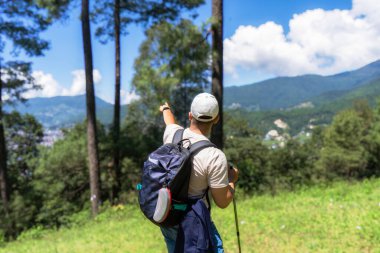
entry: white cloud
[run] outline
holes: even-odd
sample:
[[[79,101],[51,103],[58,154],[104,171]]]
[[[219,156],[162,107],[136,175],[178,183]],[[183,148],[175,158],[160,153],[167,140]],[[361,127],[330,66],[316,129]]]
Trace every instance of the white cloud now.
[[[73,79],[72,84],[69,90],[67,95],[73,96],[75,95],[84,94],[86,89],[85,71],[82,69],[78,70],[76,70],[72,71]],[[95,84],[99,83],[101,81],[102,77],[99,71],[100,70],[94,69],[93,72],[93,79]]]
[[[64,93],[65,92],[65,88],[60,85],[54,78],[52,75],[53,74],[45,73],[42,71],[35,71],[31,74],[35,80],[35,82],[41,86],[41,90],[32,90],[28,91],[25,95],[25,97],[29,98],[34,97],[51,97],[60,95]]]
[[[330,74],[357,68],[380,58],[380,22],[378,16],[380,12],[380,5],[377,0],[353,0],[353,10],[332,10],[328,11],[320,9],[309,10],[300,14],[295,14],[289,22],[289,32],[286,34],[282,26],[272,22],[268,22],[257,27],[251,26],[240,26],[233,36],[224,40],[224,57],[225,71],[236,78],[238,74],[238,67],[270,75],[285,76],[291,76],[309,73]]]
[[[374,25],[374,29],[380,30],[380,21],[378,17],[379,17],[380,9],[379,1],[377,0],[353,0],[352,16],[353,15],[357,17],[365,17],[365,18],[370,24]]]
[[[121,104],[129,104],[134,101],[140,99],[140,96],[135,93],[134,91],[128,92],[124,90],[121,90]]]
[[[48,73],[43,73],[45,72],[39,70],[37,71],[33,71],[32,75],[35,80],[35,82],[41,86],[41,89],[37,90],[32,90],[28,91],[25,95],[26,98],[39,97],[67,96],[73,96],[83,94],[85,93],[85,74],[84,70],[76,70],[72,71],[73,80],[71,86],[67,88],[58,83],[54,78],[52,74]],[[94,83],[96,84],[100,82],[102,78],[101,74],[96,68],[93,72]]]

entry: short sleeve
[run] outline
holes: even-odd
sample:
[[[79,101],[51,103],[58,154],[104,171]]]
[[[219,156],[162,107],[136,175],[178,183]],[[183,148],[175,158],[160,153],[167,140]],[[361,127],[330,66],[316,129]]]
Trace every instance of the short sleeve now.
[[[212,188],[222,188],[227,186],[229,182],[228,181],[228,165],[227,160],[225,154],[221,151],[217,149],[215,149],[216,151],[212,157],[210,162],[209,165],[208,181],[208,185]]]
[[[169,143],[171,143],[173,138],[176,131],[180,129],[182,129],[184,128],[176,124],[171,124],[166,126],[165,131],[163,137],[163,142],[164,144]]]

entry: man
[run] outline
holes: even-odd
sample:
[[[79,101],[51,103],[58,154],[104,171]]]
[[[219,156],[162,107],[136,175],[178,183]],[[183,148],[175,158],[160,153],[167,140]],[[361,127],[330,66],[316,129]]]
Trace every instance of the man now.
[[[221,208],[226,208],[232,200],[236,182],[238,178],[238,171],[236,168],[230,169],[225,154],[220,150],[213,147],[208,147],[203,149],[194,156],[193,161],[193,168],[191,172],[188,195],[192,198],[202,198],[209,187],[211,195],[216,205]],[[195,97],[191,105],[191,109],[189,113],[190,127],[184,130],[183,137],[193,143],[203,140],[208,140],[207,136],[211,133],[212,126],[218,122],[219,118],[219,108],[218,103],[213,95],[206,93],[201,93]],[[164,143],[171,143],[175,132],[183,127],[176,124],[174,116],[167,102],[164,105],[160,106],[160,110],[163,114],[163,116],[166,127],[163,138]],[[172,228],[161,228],[169,253],[174,252],[175,244],[177,236],[178,227]],[[214,244],[214,252],[224,252],[221,237],[212,222],[212,233]]]

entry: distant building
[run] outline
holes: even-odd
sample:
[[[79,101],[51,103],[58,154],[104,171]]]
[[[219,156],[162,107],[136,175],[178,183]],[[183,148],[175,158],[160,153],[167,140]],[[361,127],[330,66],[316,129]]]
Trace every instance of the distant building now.
[[[237,109],[241,108],[241,104],[237,103],[232,103],[229,107],[228,105],[228,109],[233,109],[231,110],[236,109]]]
[[[265,136],[265,140],[273,140],[279,137],[280,136],[277,130],[270,130]]]
[[[281,136],[276,137],[274,140],[281,142],[285,142],[286,140],[286,138],[285,137],[280,135]],[[281,145],[280,146],[281,148]]]
[[[288,124],[281,120],[282,119],[278,119],[274,121],[274,123],[278,128],[285,129],[289,128]]]
[[[48,147],[54,146],[53,145],[54,143],[59,140],[63,138],[64,137],[63,132],[59,129],[47,129],[44,131],[44,135],[43,140],[41,143],[41,145]]]

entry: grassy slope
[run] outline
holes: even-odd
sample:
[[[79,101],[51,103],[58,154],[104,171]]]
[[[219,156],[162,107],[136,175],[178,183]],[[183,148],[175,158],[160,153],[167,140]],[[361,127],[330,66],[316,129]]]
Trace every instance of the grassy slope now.
[[[247,199],[238,198],[238,209],[243,252],[364,252],[380,252],[380,179],[353,184],[339,183],[330,188],[316,187],[292,193],[284,193],[275,197],[267,196],[260,196]],[[24,238],[0,248],[0,252],[36,252],[40,253],[47,252],[165,252],[165,246],[158,228],[146,221],[135,207],[115,207],[101,214],[96,221],[86,222],[82,225],[57,231],[45,231],[41,233],[28,232]],[[236,238],[232,204],[226,210],[214,208],[213,213],[214,220],[224,241],[226,252],[237,252]]]

